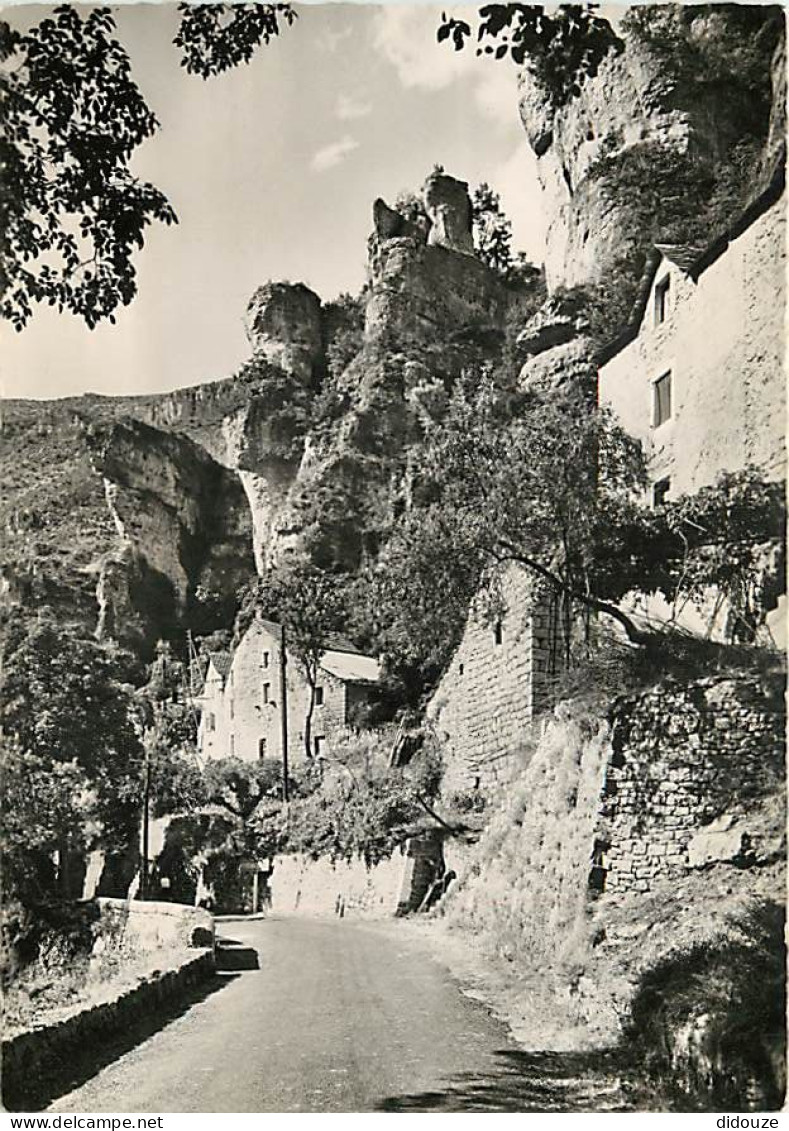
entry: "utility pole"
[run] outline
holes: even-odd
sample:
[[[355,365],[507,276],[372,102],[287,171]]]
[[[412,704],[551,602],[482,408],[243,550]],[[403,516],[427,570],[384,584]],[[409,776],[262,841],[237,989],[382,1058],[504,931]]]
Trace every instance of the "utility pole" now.
[[[151,792],[151,776],[152,744],[158,740],[159,725],[167,711],[165,706],[168,668],[169,645],[161,639],[157,645],[157,659],[154,663],[153,681],[159,675],[161,679],[161,700],[154,699],[152,705],[153,725],[148,734],[143,738],[145,755],[144,766],[142,836],[142,856],[140,876],[140,899],[148,899],[149,889],[150,796]],[[154,696],[157,688],[154,683]]]
[[[143,822],[142,837],[142,856],[140,876],[140,898],[144,900],[148,899],[149,879],[149,836],[150,814],[150,782],[151,778],[150,767],[150,751],[146,742],[144,772]]]
[[[287,663],[285,626],[281,625],[280,673],[280,698],[281,720],[282,763],[283,779],[283,799],[286,804],[289,800],[289,774],[288,757],[287,676],[286,667]]]

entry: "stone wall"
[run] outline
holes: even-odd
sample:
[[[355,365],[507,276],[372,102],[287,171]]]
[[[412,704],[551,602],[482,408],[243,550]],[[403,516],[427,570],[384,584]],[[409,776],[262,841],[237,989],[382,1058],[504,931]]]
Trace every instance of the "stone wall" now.
[[[212,915],[204,909],[181,904],[158,901],[135,901],[100,897],[96,901],[100,914],[95,927],[97,938],[103,941],[102,950],[113,948],[139,954],[193,947],[214,947],[214,923]],[[94,953],[98,949],[94,943]]]
[[[506,608],[498,625],[488,623],[479,611],[470,614],[463,638],[428,707],[428,718],[445,744],[444,794],[478,787],[486,790],[510,780],[524,764],[534,733],[533,718],[546,701],[550,619],[548,612],[539,606],[532,609],[531,583],[523,571],[512,567],[502,579],[502,592]]]
[[[747,817],[748,808],[783,780],[785,750],[785,715],[781,696],[772,694],[755,678],[710,677],[685,686],[673,682],[615,703],[611,715],[611,753],[605,782],[597,847],[596,885],[610,892],[647,892],[656,880],[680,874],[716,859],[746,860],[758,847]]]
[[[670,477],[670,499],[712,483],[721,470],[736,471],[755,463],[769,478],[780,478],[785,471],[785,386],[786,200],[782,196],[696,277],[664,258],[652,286],[670,277],[668,317],[655,326],[653,293],[649,297],[639,334],[599,369],[599,401],[613,410],[628,433],[644,443],[652,481]],[[658,427],[653,426],[652,385],[667,370],[672,373],[672,406],[670,418]]]
[[[361,859],[332,862],[326,859],[314,860],[295,855],[277,859],[270,879],[271,909],[273,913],[326,917],[389,917],[418,909],[437,873],[441,856],[440,840],[428,835],[410,839],[400,852],[368,868]]]
[[[215,967],[213,950],[203,949],[184,953],[141,978],[132,986],[125,986],[107,999],[87,1006],[81,1004],[67,1015],[6,1038],[2,1046],[2,1100],[7,1109],[13,1111],[41,1110],[58,1092],[67,1090],[80,1075],[75,1070],[80,1064],[80,1059],[119,1037],[137,1031],[139,1040],[155,1030],[162,1023],[156,1020],[214,974]]]

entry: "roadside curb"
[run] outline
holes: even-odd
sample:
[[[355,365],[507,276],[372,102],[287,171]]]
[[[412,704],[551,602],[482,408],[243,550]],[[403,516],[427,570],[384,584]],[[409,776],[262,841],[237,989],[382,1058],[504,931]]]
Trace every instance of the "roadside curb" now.
[[[264,913],[256,913],[247,915],[214,915],[214,920],[215,924],[224,923],[238,923],[263,921],[271,917]]]
[[[79,1047],[107,1039],[142,1015],[147,1015],[176,998],[186,990],[209,978],[215,971],[214,949],[203,949],[177,967],[164,971],[156,971],[139,984],[122,992],[115,998],[85,1009],[59,1021],[23,1032],[2,1043],[2,1079],[4,1103],[9,1110],[28,1110],[22,1104],[35,1081],[56,1070],[58,1066],[69,1061]]]

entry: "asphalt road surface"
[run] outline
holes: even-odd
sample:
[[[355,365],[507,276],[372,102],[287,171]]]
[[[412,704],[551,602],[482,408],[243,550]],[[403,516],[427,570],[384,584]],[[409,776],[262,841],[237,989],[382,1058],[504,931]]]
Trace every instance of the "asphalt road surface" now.
[[[174,1014],[153,1020],[144,1034],[126,1034],[118,1047],[107,1047],[71,1067],[70,1089],[47,1108],[62,1112],[233,1112],[508,1111],[621,1110],[605,1072],[585,1054],[529,1053],[519,1048],[485,1007],[463,995],[457,983],[418,941],[389,924],[275,919],[219,925],[225,939],[217,977]]]

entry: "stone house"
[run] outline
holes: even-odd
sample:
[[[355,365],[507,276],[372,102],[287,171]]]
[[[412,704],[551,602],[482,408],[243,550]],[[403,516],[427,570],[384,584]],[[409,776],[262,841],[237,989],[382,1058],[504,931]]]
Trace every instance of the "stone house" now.
[[[304,731],[311,689],[295,655],[286,646],[283,653],[283,626],[258,617],[252,622],[233,653],[212,653],[209,662],[202,691],[197,700],[200,711],[197,748],[203,758],[236,757],[251,763],[263,758],[282,759],[285,740],[290,765],[305,761]],[[379,677],[379,663],[342,640],[330,640],[321,661],[312,719],[311,756],[329,753],[332,734],[353,724],[360,708],[364,706]]]
[[[622,335],[603,352],[598,377],[598,403],[610,407],[626,431],[643,443],[648,463],[649,501],[654,506],[712,484],[722,471],[736,472],[753,465],[767,479],[779,480],[785,475],[786,393],[785,360],[786,257],[786,202],[782,166],[769,188],[757,198],[731,230],[704,250],[658,245],[649,256],[632,316]],[[685,607],[679,621],[690,630],[722,634],[727,611],[721,609],[712,623],[706,612]],[[647,621],[659,622],[678,617],[659,597],[632,604]],[[782,609],[767,622],[774,638],[784,636]]]

